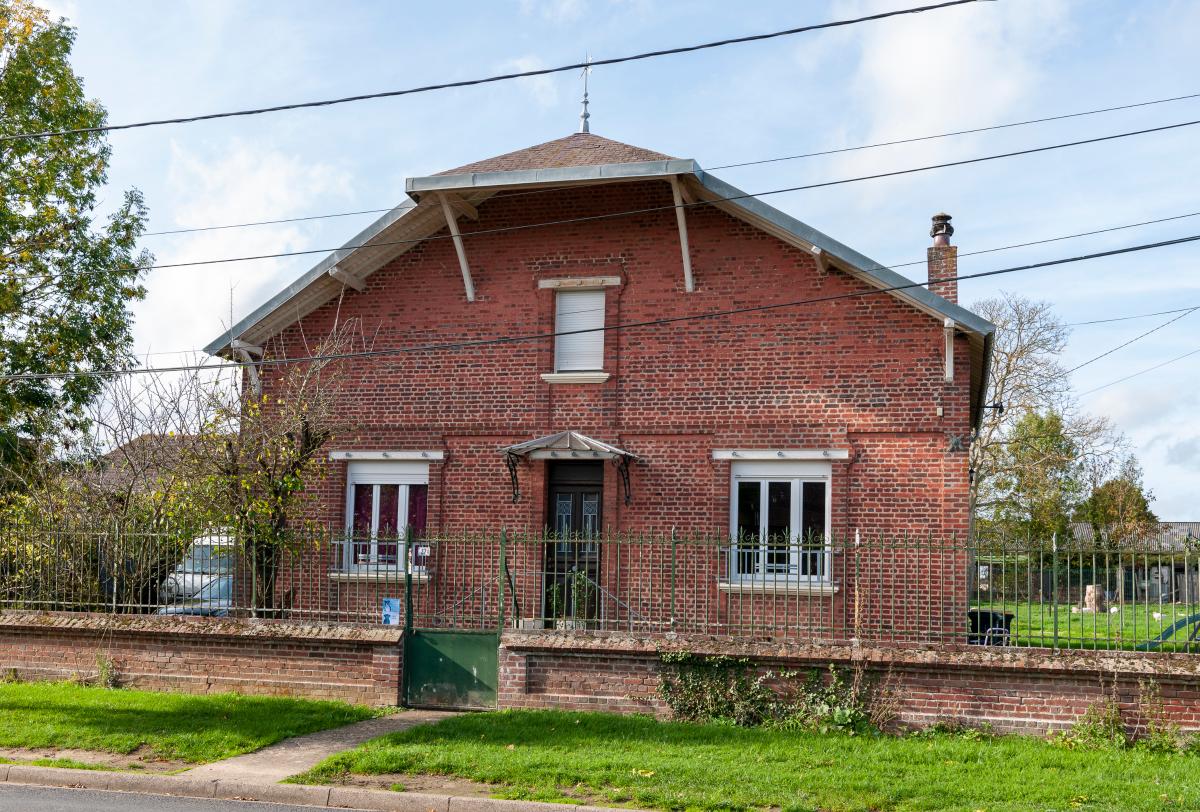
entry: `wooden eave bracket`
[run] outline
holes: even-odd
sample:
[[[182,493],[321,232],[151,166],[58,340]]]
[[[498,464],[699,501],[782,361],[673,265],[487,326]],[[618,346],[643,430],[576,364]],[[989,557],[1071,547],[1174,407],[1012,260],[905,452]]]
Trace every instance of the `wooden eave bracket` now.
[[[342,284],[359,292],[365,291],[366,287],[366,283],[361,279],[343,270],[339,266],[335,266],[328,271],[329,276]]]
[[[828,273],[830,269],[827,256],[823,249],[815,245],[810,247],[810,250],[814,257],[819,270],[823,273]]]
[[[457,223],[457,211],[449,199],[453,196],[438,192],[437,197],[450,231],[460,266],[467,300],[471,302],[475,301],[475,291],[461,235]],[[464,201],[460,201],[464,205],[469,205]]]
[[[690,255],[685,205],[695,201],[680,182],[678,176],[672,175],[669,180],[671,185],[679,233],[681,250],[685,292],[694,292],[694,281]]]
[[[234,356],[244,365],[248,372],[253,393],[256,399],[262,399],[262,384],[258,365],[264,355],[264,349],[259,346],[250,344],[238,339],[230,341],[230,348]]]
[[[946,318],[944,322],[945,362],[944,378],[947,383],[952,383],[954,380],[954,337],[957,324],[951,318]]]

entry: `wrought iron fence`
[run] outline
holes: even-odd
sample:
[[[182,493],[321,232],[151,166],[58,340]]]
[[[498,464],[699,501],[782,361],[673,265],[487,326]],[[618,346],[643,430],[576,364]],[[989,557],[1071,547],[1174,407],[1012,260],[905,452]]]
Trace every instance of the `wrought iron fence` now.
[[[1073,649],[1200,651],[1200,551],[1176,540],[1140,540],[1135,546],[1002,540],[981,542],[860,534],[802,539],[742,538],[663,533],[562,537],[538,533],[478,532],[423,538],[348,537],[338,532],[295,532],[281,546],[259,545],[220,531],[198,537],[108,529],[84,533],[47,530],[0,531],[0,609],[274,618],[296,622],[391,623],[421,628],[514,628],[644,634],[696,634],[743,640],[848,643],[965,643]]]

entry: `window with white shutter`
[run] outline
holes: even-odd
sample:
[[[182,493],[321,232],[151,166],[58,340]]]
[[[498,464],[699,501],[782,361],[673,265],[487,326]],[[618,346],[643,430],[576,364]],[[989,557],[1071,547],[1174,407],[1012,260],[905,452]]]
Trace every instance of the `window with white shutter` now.
[[[555,372],[599,371],[603,369],[604,353],[605,290],[585,290],[580,291],[560,291],[556,293],[556,313],[555,332],[561,334],[556,336],[555,349]],[[588,330],[592,332],[571,332]]]

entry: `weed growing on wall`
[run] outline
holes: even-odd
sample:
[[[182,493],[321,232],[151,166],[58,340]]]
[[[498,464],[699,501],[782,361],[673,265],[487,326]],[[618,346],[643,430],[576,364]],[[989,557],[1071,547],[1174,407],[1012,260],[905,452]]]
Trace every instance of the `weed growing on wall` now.
[[[788,730],[807,730],[853,734],[877,731],[895,718],[894,702],[889,691],[875,691],[861,665],[847,671],[831,664],[826,675],[814,669],[803,678],[795,671],[760,670],[747,658],[698,655],[686,652],[665,652],[660,654],[661,667],[659,693],[675,718],[683,721],[769,727]]]

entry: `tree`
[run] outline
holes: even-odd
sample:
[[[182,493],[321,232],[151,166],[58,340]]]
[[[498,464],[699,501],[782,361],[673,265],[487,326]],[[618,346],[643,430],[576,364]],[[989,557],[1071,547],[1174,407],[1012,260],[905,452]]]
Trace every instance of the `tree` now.
[[[147,214],[140,192],[129,190],[99,228],[99,192],[106,182],[111,149],[102,133],[2,140],[21,133],[94,127],[105,124],[106,112],[98,102],[87,99],[69,60],[76,32],[62,20],[52,21],[44,11],[25,0],[0,0],[0,488],[12,485],[36,456],[86,425],[85,408],[99,396],[103,381],[91,376],[14,380],[3,376],[70,372],[131,366],[131,301],[143,298],[142,269],[153,260],[146,251],[137,255],[135,245],[144,230]]]
[[[997,531],[1004,537],[1048,542],[1054,534],[1066,539],[1069,531],[1069,518],[1085,490],[1075,442],[1068,436],[1062,416],[1053,410],[1043,414],[1028,410],[1017,421],[1000,454],[995,486],[999,499],[992,514],[989,530]]]
[[[1075,451],[1076,475],[1088,481],[1109,470],[1125,446],[1125,440],[1107,419],[1081,413],[1072,397],[1068,375],[1057,359],[1065,348],[1069,333],[1048,304],[1009,293],[974,303],[972,309],[996,325],[997,329],[989,370],[989,401],[1002,404],[1004,410],[988,410],[970,448],[971,485],[970,509],[977,522],[993,528],[1005,524],[994,521],[1002,514],[1012,517],[1025,508],[1012,502],[1014,480],[1031,481],[1032,471],[1013,469],[1013,465],[1028,466],[1043,458],[1048,465],[1056,461],[1055,455],[1041,455],[1026,447],[1027,453],[1014,455],[1013,443],[1027,444],[1036,440],[1026,430],[1033,413],[1045,420],[1053,413],[1051,442],[1068,441]],[[1056,473],[1049,469],[1039,475],[1050,482]],[[1021,439],[1015,436],[1023,424]]]
[[[1094,487],[1088,497],[1076,511],[1074,520],[1089,523],[1098,542],[1124,546],[1143,538],[1157,526],[1158,519],[1149,506],[1154,500],[1153,493],[1144,486],[1143,472],[1135,456],[1129,455],[1122,460],[1117,473]]]
[[[312,495],[312,486],[325,474],[321,454],[329,440],[346,427],[341,399],[346,362],[328,359],[353,350],[358,321],[342,323],[316,345],[306,344],[300,354],[321,360],[293,363],[263,371],[262,386],[237,379],[218,386],[196,379],[197,413],[203,416],[190,453],[197,477],[211,477],[216,500],[250,570],[255,614],[270,615],[278,608],[277,577],[288,553],[297,549],[305,536],[306,498]],[[283,358],[289,354],[281,347],[276,348]]]

